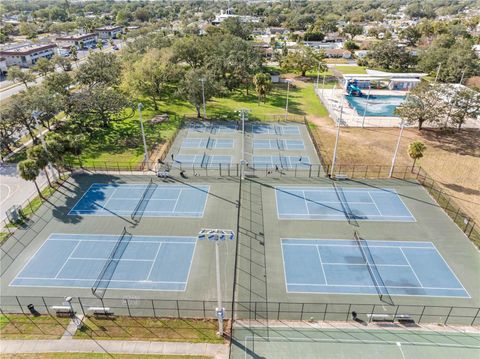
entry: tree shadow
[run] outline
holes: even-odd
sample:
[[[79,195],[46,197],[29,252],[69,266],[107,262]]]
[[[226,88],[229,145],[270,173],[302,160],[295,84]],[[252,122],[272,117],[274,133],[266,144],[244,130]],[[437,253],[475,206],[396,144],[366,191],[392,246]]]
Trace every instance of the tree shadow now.
[[[463,129],[459,131],[453,130],[431,129],[425,129],[420,132],[420,135],[428,141],[435,142],[432,146],[450,152],[454,152],[463,155],[478,157],[480,157],[479,143],[480,135],[480,129]]]
[[[480,190],[469,188],[459,185],[455,183],[448,183],[442,182],[442,185],[449,189],[450,189],[456,192],[463,193],[469,195],[480,195]]]

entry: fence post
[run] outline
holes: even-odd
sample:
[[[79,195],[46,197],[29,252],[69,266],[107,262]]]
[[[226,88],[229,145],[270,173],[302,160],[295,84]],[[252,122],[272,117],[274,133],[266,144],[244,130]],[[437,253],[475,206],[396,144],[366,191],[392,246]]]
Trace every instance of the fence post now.
[[[177,298],[176,302],[177,310],[177,318],[180,318],[180,312],[179,305],[179,301]]]
[[[302,303],[301,312],[300,320],[302,321],[303,320],[303,316],[304,306],[305,303]]]
[[[456,223],[457,218],[460,210],[460,208],[458,208],[454,218],[453,221]]]
[[[368,321],[370,323],[372,319],[372,317],[375,311],[376,306],[377,305],[373,304],[372,310],[370,314],[371,314]],[[398,304],[397,307],[398,309]]]
[[[421,312],[418,323],[421,323],[422,317],[423,319],[424,312],[426,307],[424,305],[422,311],[423,312]]]
[[[473,326],[473,325],[477,318],[480,312],[480,307],[479,307],[470,325]]]
[[[351,308],[352,304],[349,304],[348,311],[347,310],[346,320],[344,321],[348,321],[350,313],[351,313]]]
[[[128,299],[125,299],[128,312],[128,313],[131,318],[131,314],[129,304]]]
[[[205,320],[206,316],[206,313],[205,300],[202,300],[203,306],[203,317]]]
[[[453,305],[452,307],[450,307],[449,313],[448,313],[446,318],[444,322],[444,325],[447,325],[448,321],[448,320],[453,309]]]
[[[43,296],[41,297],[45,307],[49,316],[51,316],[50,312],[47,305],[45,301],[45,299]]]
[[[277,320],[281,319],[279,318],[280,312],[281,302],[278,302],[277,316]]]
[[[19,306],[19,307],[24,315],[25,315],[25,313],[21,304],[19,300],[18,296],[15,296],[17,302]]]
[[[326,319],[327,310],[328,306],[328,303],[326,303],[325,306],[323,320],[324,322]]]

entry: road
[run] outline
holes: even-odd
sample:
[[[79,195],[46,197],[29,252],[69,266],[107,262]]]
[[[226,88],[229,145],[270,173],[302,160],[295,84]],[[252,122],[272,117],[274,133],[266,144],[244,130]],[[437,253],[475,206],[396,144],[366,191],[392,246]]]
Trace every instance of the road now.
[[[23,83],[13,83],[10,81],[6,80],[1,82],[0,89],[0,101],[2,101],[26,89]],[[89,53],[89,50],[82,50],[78,52],[78,57],[79,59],[77,64],[72,61],[72,67],[75,68],[84,61],[85,61]],[[44,81],[44,77],[38,76],[35,80],[29,83],[29,87],[37,85]],[[101,51],[107,52],[114,52],[113,47],[107,46]],[[117,40],[116,44],[120,49],[121,45],[120,40]],[[61,68],[57,68],[56,71],[62,71]],[[92,51],[100,51],[100,50],[96,48]]]

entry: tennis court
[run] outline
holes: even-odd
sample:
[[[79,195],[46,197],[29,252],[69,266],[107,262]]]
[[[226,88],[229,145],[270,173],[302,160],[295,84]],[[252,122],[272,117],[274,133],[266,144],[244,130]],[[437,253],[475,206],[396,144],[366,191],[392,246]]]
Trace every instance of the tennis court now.
[[[302,239],[281,239],[282,251],[284,262],[284,270],[287,292],[306,293],[355,294],[450,297],[470,298],[468,293],[448,265],[434,245],[430,242],[378,241],[373,241]]]
[[[209,186],[201,185],[197,186],[169,185],[162,185],[154,183],[146,184],[114,184],[93,183],[71,210],[68,215],[96,216],[133,215],[140,209],[143,217],[203,217],[205,207],[209,190]]]
[[[309,156],[263,156],[254,155],[252,158],[252,168],[274,168],[277,166],[284,169],[303,168],[308,168],[311,164]]]
[[[206,133],[219,134],[224,133],[226,134],[231,133],[235,133],[237,130],[237,123],[220,123],[216,124],[208,122],[192,122],[186,125],[189,131],[201,133]]]
[[[251,125],[251,132],[257,135],[265,135],[269,134],[284,135],[300,135],[300,128],[296,125],[288,125],[270,124],[266,124],[256,123]]]
[[[181,148],[188,149],[231,149],[234,147],[234,143],[233,139],[222,139],[200,138],[186,138],[182,141]]]
[[[305,148],[304,142],[301,140],[284,140],[280,139],[276,140],[268,139],[255,139],[253,142],[253,146],[254,150],[304,150]]]
[[[189,155],[185,154],[179,154],[175,156],[175,161],[173,164],[174,166],[179,165],[192,165],[200,167],[217,167],[220,165],[230,165],[232,161],[232,156],[226,155],[218,155],[196,154]]]
[[[329,220],[344,220],[351,219],[369,221],[383,221],[414,222],[415,219],[394,189],[347,188],[337,187],[276,187],[276,194],[278,219]]]
[[[196,238],[192,237],[162,236],[129,236],[121,245],[121,249],[112,257],[112,252],[115,252],[121,239],[119,236],[86,234],[61,234],[53,233],[40,248],[10,284],[10,286],[92,288],[96,283],[104,288],[168,291],[185,291],[196,244]],[[107,266],[110,273],[106,276],[101,276],[103,271]]]

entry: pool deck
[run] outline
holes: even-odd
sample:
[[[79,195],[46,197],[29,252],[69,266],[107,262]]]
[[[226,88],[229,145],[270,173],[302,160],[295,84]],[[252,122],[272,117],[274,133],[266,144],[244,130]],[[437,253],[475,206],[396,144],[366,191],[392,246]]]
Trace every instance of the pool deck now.
[[[316,92],[319,99],[326,107],[332,120],[340,119],[340,108],[343,101],[343,111],[341,123],[342,126],[353,127],[399,127],[401,122],[401,117],[364,116],[359,115],[344,97],[345,93],[342,89],[338,88],[332,89],[324,89],[322,95],[322,89],[317,89]],[[408,92],[407,91],[381,90],[371,90],[370,95],[373,96],[406,96]],[[466,128],[480,128],[480,124],[476,121],[469,120],[461,127]],[[416,124],[410,125],[407,124],[406,127],[416,127]]]

